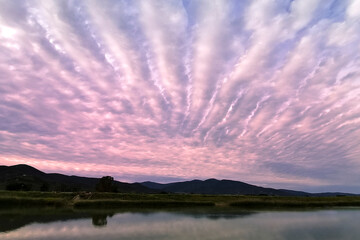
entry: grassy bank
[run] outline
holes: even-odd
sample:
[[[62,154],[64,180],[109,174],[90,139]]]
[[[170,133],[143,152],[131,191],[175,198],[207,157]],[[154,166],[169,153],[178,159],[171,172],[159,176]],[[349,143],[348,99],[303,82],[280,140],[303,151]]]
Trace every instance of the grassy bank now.
[[[360,196],[326,197],[286,197],[264,196],[219,195],[181,194],[132,194],[110,193],[67,193],[45,192],[22,192],[0,191],[0,208],[39,207],[66,208],[93,209],[136,208],[146,208],[207,207],[234,207],[248,209],[294,208],[316,208],[339,207],[360,207]]]
[[[232,207],[237,207],[249,209],[250,208],[255,209],[278,208],[320,208],[343,207],[355,207],[360,206],[360,197],[290,197],[265,197],[263,198],[257,198],[247,199],[245,198],[235,202],[232,202],[228,205]]]
[[[172,200],[165,201],[143,200],[130,201],[128,200],[109,200],[106,199],[102,200],[86,200],[75,202],[74,205],[75,208],[173,208],[177,207],[181,208],[188,207],[206,207],[215,206],[215,203],[211,202],[205,202],[183,201],[170,201]]]
[[[68,206],[68,202],[63,199],[59,198],[21,198],[15,197],[17,198],[7,197],[0,197],[0,209],[13,208],[21,208],[42,207],[48,207],[57,208],[64,207]]]

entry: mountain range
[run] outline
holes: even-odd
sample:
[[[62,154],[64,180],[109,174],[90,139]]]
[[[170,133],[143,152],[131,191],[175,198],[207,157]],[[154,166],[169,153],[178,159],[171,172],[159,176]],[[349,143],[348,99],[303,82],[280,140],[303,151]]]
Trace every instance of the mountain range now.
[[[350,195],[356,194],[332,192],[326,193],[310,193],[299,191],[280,189],[267,188],[253,185],[238,181],[228,180],[206,179],[208,180],[196,180],[163,184],[149,181],[138,183],[129,183],[114,181],[113,183],[118,192],[127,193],[177,193],[200,194],[226,194],[249,195],[263,195],[286,196],[327,196]],[[0,166],[0,190],[11,190],[54,191],[95,191],[96,187],[100,180],[99,178],[92,178],[75,176],[71,176],[55,173],[45,173],[33,167],[23,164],[11,166]]]
[[[55,173],[45,173],[33,167],[23,164],[10,166],[0,166],[0,190],[12,190],[55,191],[67,192],[74,191],[95,191],[96,185],[100,179],[98,178],[81,177],[77,176],[71,176]],[[113,182],[119,192],[149,193],[159,192],[148,188],[138,183],[127,183],[115,181]]]

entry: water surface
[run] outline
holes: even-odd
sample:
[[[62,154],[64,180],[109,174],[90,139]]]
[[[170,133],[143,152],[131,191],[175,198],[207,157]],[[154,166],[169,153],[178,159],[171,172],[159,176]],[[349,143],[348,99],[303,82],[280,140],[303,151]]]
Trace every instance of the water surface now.
[[[64,240],[68,239],[85,240],[151,239],[229,239],[280,240],[284,239],[301,240],[319,239],[334,240],[360,239],[360,209],[339,209],[337,210],[305,211],[291,211],[231,212],[206,212],[188,211],[132,212],[113,213],[105,212],[79,213],[65,212],[48,214],[35,211],[28,213],[0,213],[0,239],[23,240]]]

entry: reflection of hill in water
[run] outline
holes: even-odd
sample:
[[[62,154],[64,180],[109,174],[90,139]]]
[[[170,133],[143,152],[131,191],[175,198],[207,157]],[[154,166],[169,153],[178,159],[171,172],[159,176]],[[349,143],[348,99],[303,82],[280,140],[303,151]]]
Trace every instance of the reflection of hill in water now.
[[[221,219],[231,219],[245,217],[256,213],[254,212],[224,211],[191,211],[187,210],[181,211],[171,211],[173,210],[165,211],[138,211],[134,210],[119,212],[103,212],[95,211],[77,212],[61,210],[57,211],[54,210],[49,212],[41,209],[37,210],[24,211],[18,211],[0,212],[0,232],[5,232],[12,231],[30,224],[37,223],[49,223],[59,221],[64,221],[82,219],[91,219],[92,223],[94,227],[105,227],[109,221],[110,218],[116,214],[129,213],[148,215],[159,213],[159,212],[185,216],[196,218],[204,218],[216,220]]]
[[[221,210],[193,211],[185,211],[181,212],[175,211],[170,213],[175,214],[187,216],[190,216],[197,219],[204,218],[215,220],[222,219],[233,219],[238,218],[247,217],[256,213],[257,212],[240,211],[236,209],[231,209],[227,210]]]
[[[34,223],[48,223],[58,221],[65,221],[75,219],[83,219],[90,218],[91,215],[84,213],[76,213],[68,211],[68,212],[44,212],[44,210],[32,210],[27,212],[26,211],[22,212],[0,212],[0,232],[12,231],[27,225]]]
[[[236,214],[228,214],[230,213],[224,214],[217,213],[209,214],[200,214],[192,215],[193,217],[198,218],[206,218],[215,220],[222,219],[233,219],[242,217],[246,217],[253,214],[253,213],[248,212],[250,213]]]

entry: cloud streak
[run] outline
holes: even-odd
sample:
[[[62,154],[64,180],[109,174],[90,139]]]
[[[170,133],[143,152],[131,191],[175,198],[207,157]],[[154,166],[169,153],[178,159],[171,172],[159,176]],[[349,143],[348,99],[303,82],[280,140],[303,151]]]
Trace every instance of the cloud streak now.
[[[276,186],[298,186],[304,189],[310,186],[354,186],[360,180],[357,173],[360,169],[360,54],[360,24],[359,1],[277,1],[263,0],[244,2],[228,0],[210,1],[107,1],[70,1],[54,2],[34,1],[0,1],[0,164],[30,163],[44,170],[55,171],[58,166],[63,173],[99,175],[113,175],[122,180],[135,181],[151,176],[155,179],[225,178]]]

